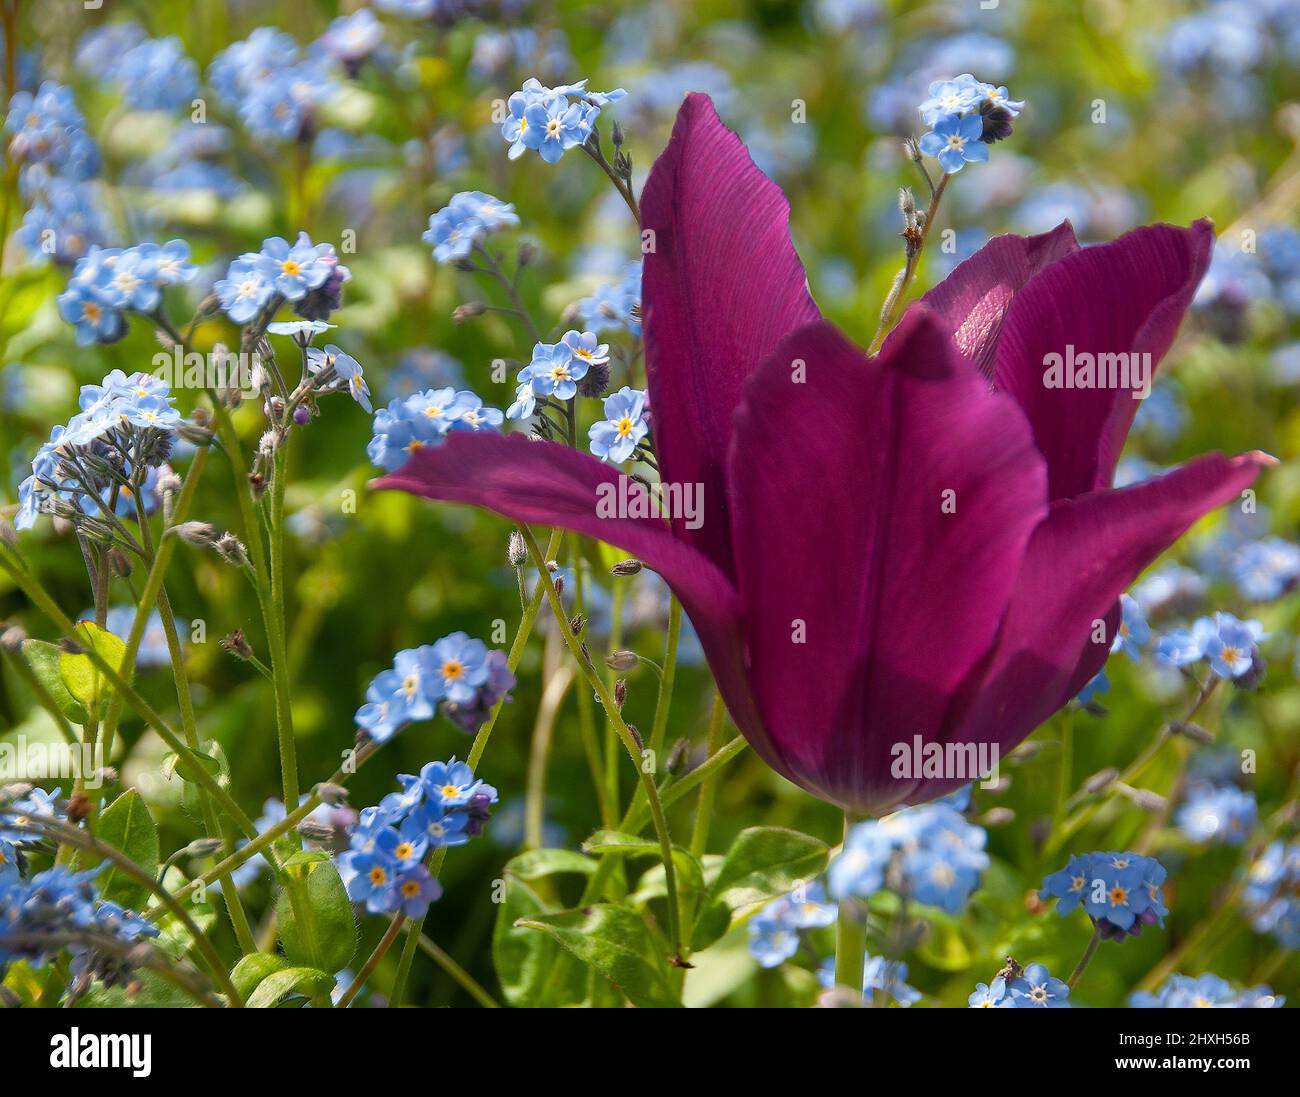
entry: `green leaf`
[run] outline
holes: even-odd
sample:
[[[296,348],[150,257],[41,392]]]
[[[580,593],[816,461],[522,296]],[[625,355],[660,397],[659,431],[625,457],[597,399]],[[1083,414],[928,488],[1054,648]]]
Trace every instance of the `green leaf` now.
[[[106,709],[112,687],[110,682],[97,668],[88,655],[59,651],[59,670],[66,689],[94,719],[101,717]],[[121,638],[90,621],[81,621],[74,627],[74,636],[83,648],[97,652],[105,662],[120,672],[124,661],[125,643]]]
[[[662,852],[658,841],[635,835],[600,829],[582,844],[583,852],[595,854],[620,853],[632,856],[651,856],[662,863]],[[688,851],[679,847],[673,847],[673,858],[680,877],[678,887],[684,890],[700,891],[703,887],[703,870],[698,860]]]
[[[155,824],[142,797],[135,789],[127,789],[101,815],[94,833],[98,839],[123,853],[151,876],[156,876],[159,860],[159,841]],[[110,861],[98,880],[103,897],[137,910],[151,893],[146,886],[127,874],[114,862]]]
[[[329,993],[335,985],[335,977],[312,967],[288,967],[272,972],[257,984],[256,989],[246,998],[246,1006],[250,1008],[268,1008],[274,1006],[287,996],[296,993],[312,999]]]
[[[710,893],[711,899],[723,901],[733,910],[784,894],[800,882],[810,882],[825,869],[830,847],[816,838],[790,829],[775,827],[752,827],[741,832],[728,851]]]
[[[244,955],[231,971],[231,980],[242,998],[247,1000],[257,986],[270,975],[290,967],[290,963],[283,955],[261,952]]]
[[[691,952],[703,951],[715,943],[727,933],[731,920],[731,908],[724,902],[719,900],[712,903],[701,910],[696,920],[691,937]]]
[[[631,907],[618,904],[597,904],[586,908],[523,918],[516,922],[517,926],[538,930],[556,940],[561,946],[602,975],[622,991],[634,1005],[645,1008],[681,1006],[674,992],[668,961],[641,914]]]
[[[56,645],[42,640],[28,639],[22,643],[21,650],[38,681],[49,693],[64,716],[72,722],[83,726],[89,722],[89,717],[84,706],[72,695],[64,681],[60,668],[60,659],[63,653]]]
[[[514,857],[506,867],[507,873],[521,880],[534,881],[553,875],[564,874],[574,874],[591,875],[595,870],[597,862],[575,851],[564,849],[543,848],[525,852]]]
[[[108,987],[97,981],[87,993],[75,1003],[76,1008],[197,1008],[198,1004],[191,996],[153,970],[139,970],[134,973],[132,987],[120,986]]]
[[[347,966],[356,951],[357,929],[351,905],[338,872],[327,854],[320,852],[299,852],[284,863],[280,875],[282,890],[275,907],[280,938],[286,956],[293,962],[326,971],[337,971]]]
[[[499,905],[492,941],[493,965],[507,1002],[514,1006],[568,1005],[583,1001],[587,992],[587,972],[579,965],[571,962],[561,963],[560,947],[550,936],[517,927],[518,921],[554,913],[554,908],[545,902],[514,870],[515,864],[531,855],[522,853],[506,866],[504,899]]]

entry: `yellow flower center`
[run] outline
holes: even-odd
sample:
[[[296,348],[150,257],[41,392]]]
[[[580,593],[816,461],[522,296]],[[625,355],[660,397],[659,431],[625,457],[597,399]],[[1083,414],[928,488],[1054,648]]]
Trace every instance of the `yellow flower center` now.
[[[459,660],[453,659],[449,659],[442,665],[442,673],[445,678],[456,679],[462,677],[464,673],[464,666]]]
[[[404,897],[411,898],[418,896],[420,890],[420,886],[418,882],[413,880],[408,880],[402,884],[401,891]]]
[[[1109,891],[1109,896],[1112,906],[1122,906],[1126,904],[1128,894],[1126,889],[1118,884]]]
[[[386,873],[382,866],[377,865],[372,867],[369,873],[369,879],[372,885],[377,886],[383,884],[386,880]]]
[[[301,265],[292,259],[286,259],[281,264],[281,269],[283,273],[292,276],[298,276],[301,272]]]
[[[630,434],[633,426],[632,422],[629,417],[624,416],[617,424],[617,428],[619,435],[624,437]]]
[[[402,842],[397,845],[394,850],[394,856],[400,860],[404,860],[410,857],[413,852],[413,846],[408,842]]]
[[[453,784],[447,784],[442,787],[441,791],[442,795],[449,798],[458,796],[461,791],[460,787]]]

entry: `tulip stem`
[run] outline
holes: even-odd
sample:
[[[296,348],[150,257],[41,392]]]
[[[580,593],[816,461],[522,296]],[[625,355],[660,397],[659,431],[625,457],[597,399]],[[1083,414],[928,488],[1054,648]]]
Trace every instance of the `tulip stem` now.
[[[858,900],[850,896],[840,901],[836,929],[835,986],[849,989],[860,996],[863,990],[866,958],[866,920]],[[844,819],[845,840],[858,819],[846,809]]]
[[[937,186],[933,186],[929,205],[926,211],[924,221],[918,228],[910,225],[904,234],[907,239],[907,256],[904,268],[895,278],[894,283],[883,307],[879,324],[867,352],[873,356],[877,353],[896,321],[910,285],[915,276],[921,254],[925,246],[950,176],[945,173]]]

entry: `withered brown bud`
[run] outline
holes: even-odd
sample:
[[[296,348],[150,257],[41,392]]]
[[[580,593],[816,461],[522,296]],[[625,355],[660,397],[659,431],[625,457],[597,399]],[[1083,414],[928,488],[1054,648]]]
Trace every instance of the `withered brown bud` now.
[[[221,647],[235,657],[245,660],[252,658],[253,652],[242,629],[237,628],[219,641]]]

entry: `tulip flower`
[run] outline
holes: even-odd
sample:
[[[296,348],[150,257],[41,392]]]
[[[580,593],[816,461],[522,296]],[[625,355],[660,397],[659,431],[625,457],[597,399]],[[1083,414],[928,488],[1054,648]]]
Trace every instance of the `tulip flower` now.
[[[632,553],[666,580],[694,624],[730,714],[753,748],[778,772],[817,796],[857,813],[880,813],[951,791],[974,774],[896,771],[899,744],[1013,747],[1076,695],[1106,660],[1119,619],[1118,598],[1141,571],[1205,513],[1240,495],[1270,457],[1208,454],[1144,483],[1113,489],[1114,469],[1150,374],[1169,347],[1211,255],[1212,226],[1147,226],[1108,244],[1080,249],[1067,222],[1044,236],[998,236],[909,309],[873,357],[819,315],[790,238],[787,202],[701,95],[690,95],[642,194],[642,223],[653,244],[644,261],[643,318],[653,442],[664,483],[703,486],[703,522],[612,514],[600,501],[641,489],[608,464],[555,443],[484,433],[453,433],[438,447],[426,447],[376,486],[487,508],[513,520],[574,530]],[[1133,355],[1128,376],[1107,379],[1115,355]],[[1092,376],[1059,368],[1095,360]]]

